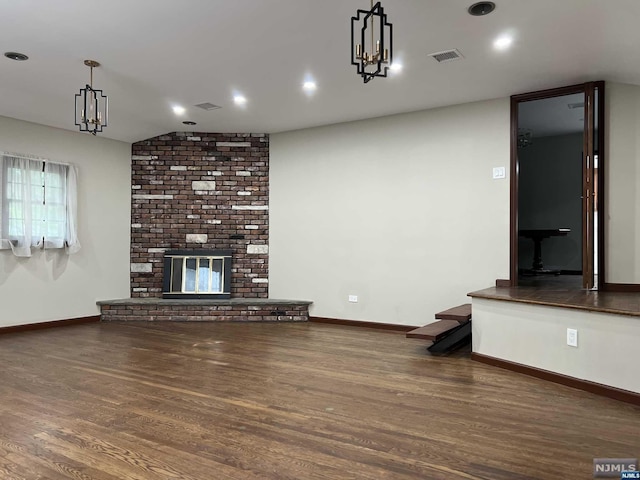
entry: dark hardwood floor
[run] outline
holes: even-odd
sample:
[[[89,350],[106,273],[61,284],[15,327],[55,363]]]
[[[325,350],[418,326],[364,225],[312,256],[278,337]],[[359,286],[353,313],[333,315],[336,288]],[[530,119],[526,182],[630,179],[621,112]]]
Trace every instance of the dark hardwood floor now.
[[[591,478],[593,457],[640,457],[640,408],[471,361],[465,352],[443,358],[427,355],[424,342],[404,338],[404,333],[322,324],[162,323],[152,324],[91,324],[0,336],[0,479],[205,479],[484,479],[493,480]]]

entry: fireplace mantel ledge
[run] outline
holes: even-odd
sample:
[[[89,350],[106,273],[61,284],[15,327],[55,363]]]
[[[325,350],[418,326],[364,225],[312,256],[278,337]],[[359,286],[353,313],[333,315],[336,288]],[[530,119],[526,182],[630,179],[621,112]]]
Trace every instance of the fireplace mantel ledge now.
[[[168,299],[153,297],[146,297],[142,298],[128,298],[96,301],[97,306],[110,305],[179,305],[186,306],[191,305],[204,306],[249,305],[253,306],[266,305],[290,305],[294,306],[299,305],[311,305],[313,301],[261,298],[243,298],[221,299]]]

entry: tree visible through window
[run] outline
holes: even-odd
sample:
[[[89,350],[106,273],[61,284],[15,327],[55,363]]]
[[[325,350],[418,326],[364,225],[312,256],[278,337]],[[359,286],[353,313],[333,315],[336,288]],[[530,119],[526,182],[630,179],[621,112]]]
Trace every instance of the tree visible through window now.
[[[31,247],[56,248],[66,247],[68,253],[73,253],[81,247],[77,239],[76,218],[76,174],[73,166],[48,161],[14,154],[3,154],[0,158],[0,213],[1,217],[0,228],[0,248],[11,248],[17,256],[31,256]]]

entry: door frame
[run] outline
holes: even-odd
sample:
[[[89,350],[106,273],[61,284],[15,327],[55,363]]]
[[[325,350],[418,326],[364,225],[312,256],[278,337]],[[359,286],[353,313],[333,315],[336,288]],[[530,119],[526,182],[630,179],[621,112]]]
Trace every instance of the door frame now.
[[[597,231],[593,233],[597,238],[597,249],[598,273],[596,285],[599,291],[605,289],[605,239],[604,216],[605,154],[605,114],[604,110],[605,88],[604,81],[597,81],[515,95],[511,96],[510,143],[510,273],[509,284],[513,287],[518,286],[518,199],[519,167],[517,143],[518,129],[518,107],[521,102],[550,98],[579,93],[584,93],[586,102],[587,88],[598,88],[598,129],[597,133],[598,151],[597,203],[594,208],[598,213],[598,220]],[[588,121],[588,113],[585,109],[585,143],[587,138],[593,138],[593,121]],[[587,152],[583,150],[583,165]],[[583,246],[586,240],[582,232]],[[583,247],[583,260],[586,254]]]

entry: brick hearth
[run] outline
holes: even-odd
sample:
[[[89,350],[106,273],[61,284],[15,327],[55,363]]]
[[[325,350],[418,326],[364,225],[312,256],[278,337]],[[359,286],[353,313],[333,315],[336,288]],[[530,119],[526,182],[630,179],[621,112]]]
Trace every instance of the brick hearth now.
[[[106,321],[243,321],[251,322],[264,321],[308,321],[310,301],[258,299],[202,300],[174,300],[154,298],[132,298],[97,302],[101,309],[101,320]]]

